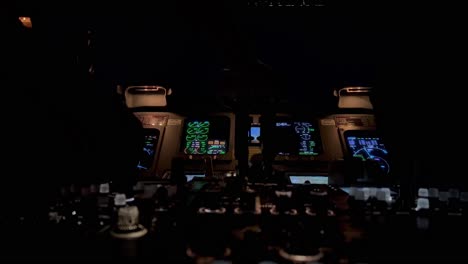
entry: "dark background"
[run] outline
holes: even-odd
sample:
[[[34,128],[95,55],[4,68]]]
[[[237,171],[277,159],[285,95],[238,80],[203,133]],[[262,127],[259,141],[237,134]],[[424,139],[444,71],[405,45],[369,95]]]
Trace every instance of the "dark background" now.
[[[26,185],[23,193],[36,192],[53,182],[79,179],[84,182],[130,172],[132,153],[140,152],[138,124],[124,108],[115,93],[116,84],[159,84],[173,89],[169,104],[180,107],[194,100],[207,107],[232,106],[240,102],[252,112],[266,106],[277,111],[292,109],[326,114],[336,109],[336,99],[332,94],[333,89],[349,85],[374,86],[374,100],[378,121],[395,161],[396,176],[418,185],[464,186],[463,171],[464,154],[463,118],[454,118],[464,105],[454,80],[462,73],[451,69],[454,60],[463,62],[457,23],[454,16],[445,19],[442,7],[425,5],[413,6],[395,1],[345,1],[328,1],[324,7],[247,9],[243,1],[159,1],[147,4],[119,3],[97,5],[85,2],[58,4],[31,3],[11,4],[5,3],[2,9],[3,49],[2,69],[6,76],[3,82],[4,150],[6,157],[3,167],[13,169],[13,173],[2,173],[7,186]],[[33,17],[33,30],[22,28],[17,18],[20,14]],[[94,62],[95,75],[90,77],[87,71],[90,62]],[[91,50],[87,48],[87,36],[92,36]]]

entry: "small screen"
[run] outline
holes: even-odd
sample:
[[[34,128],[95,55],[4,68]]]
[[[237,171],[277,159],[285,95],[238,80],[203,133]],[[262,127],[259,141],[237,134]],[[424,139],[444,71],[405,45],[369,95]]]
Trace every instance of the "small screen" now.
[[[301,175],[297,176],[291,175],[290,177],[289,175],[290,182],[293,184],[325,184],[325,185],[329,183],[328,181],[328,177],[326,176],[321,176],[305,175]]]
[[[182,147],[185,154],[196,155],[223,155],[227,153],[229,149],[230,125],[230,118],[223,116],[215,116],[215,117],[192,119],[187,119],[185,122]]]
[[[322,146],[317,122],[301,120],[293,121],[285,119],[277,119],[275,123],[275,129],[274,138],[276,151],[277,155],[305,155],[303,156],[319,155],[322,151]]]
[[[388,162],[388,152],[381,138],[374,133],[367,131],[345,131],[345,137],[348,149],[351,155],[358,158],[362,159],[363,161],[368,160],[375,160],[382,170],[387,174],[390,170],[390,166]]]
[[[186,175],[187,182],[189,182],[193,180],[195,178],[204,178],[205,176],[205,174],[186,174],[185,177]]]
[[[249,136],[249,143],[252,145],[260,144],[261,143],[260,139],[261,133],[261,129],[259,125],[251,125],[248,136]]]
[[[146,130],[145,131],[145,137],[144,142],[143,149],[140,160],[137,166],[138,169],[143,170],[149,170],[152,166],[155,158],[156,150],[160,133],[158,129],[148,129]]]

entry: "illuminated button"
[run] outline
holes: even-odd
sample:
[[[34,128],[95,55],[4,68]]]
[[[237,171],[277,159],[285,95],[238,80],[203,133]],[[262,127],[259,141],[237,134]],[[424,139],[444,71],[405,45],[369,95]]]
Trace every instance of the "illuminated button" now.
[[[349,190],[349,194],[352,198],[353,197],[355,196],[358,189],[355,187],[350,187]]]
[[[117,206],[122,206],[126,205],[126,195],[124,194],[116,194],[114,198],[114,205]]]
[[[369,197],[369,188],[359,188],[358,190],[357,188],[355,195],[355,199],[361,201],[367,201]]]
[[[109,183],[103,183],[105,184],[100,184],[99,187],[99,193],[105,194],[103,193],[109,193],[110,189]]]
[[[57,223],[60,221],[60,217],[58,213],[59,212],[54,211],[50,211],[52,212],[49,212],[48,217],[49,215],[49,221],[53,221]]]
[[[417,203],[416,207],[416,211],[418,211],[424,209],[429,209],[430,205],[429,207],[429,199],[425,198],[418,198],[416,203]]]
[[[198,213],[203,214],[224,214],[226,212],[226,208],[222,207],[216,209],[212,209],[204,207],[200,207],[202,208],[199,208]]]
[[[376,197],[377,193],[377,188],[373,187],[372,187],[370,188],[369,189],[369,197]]]
[[[418,196],[421,197],[429,197],[429,192],[427,188],[420,188],[418,191]]]
[[[391,193],[389,188],[380,188],[377,192],[376,194],[377,200],[381,201],[390,202],[391,202],[392,198],[391,197]]]

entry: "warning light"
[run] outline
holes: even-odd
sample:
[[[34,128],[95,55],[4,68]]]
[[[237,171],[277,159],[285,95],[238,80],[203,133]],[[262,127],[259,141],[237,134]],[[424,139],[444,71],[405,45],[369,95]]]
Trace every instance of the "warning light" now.
[[[32,28],[32,22],[30,17],[19,17],[20,22],[24,25],[22,26],[24,26],[28,28]]]

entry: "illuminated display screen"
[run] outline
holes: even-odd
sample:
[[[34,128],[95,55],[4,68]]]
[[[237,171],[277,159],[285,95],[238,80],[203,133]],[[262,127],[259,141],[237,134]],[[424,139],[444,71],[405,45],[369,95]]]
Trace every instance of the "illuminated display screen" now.
[[[183,138],[183,151],[185,154],[196,155],[223,155],[227,153],[229,149],[230,123],[230,119],[227,117],[217,116],[203,119],[187,119],[185,123]]]
[[[193,180],[195,178],[204,178],[205,176],[205,174],[186,174],[185,177],[186,175],[187,182],[189,182]]]
[[[321,176],[305,175],[301,175],[297,176],[293,175],[291,175],[290,174],[289,179],[292,184],[328,184],[328,177],[326,176]]]
[[[371,160],[376,161],[382,170],[387,173],[390,171],[390,166],[388,162],[388,152],[380,137],[369,131],[345,131],[345,137],[348,149],[351,155],[358,158],[362,159],[363,161],[367,160]]]
[[[320,135],[316,122],[308,121],[294,121],[283,119],[277,119],[275,123],[275,133],[274,131],[276,153],[279,155],[319,155],[322,151],[322,147]]]
[[[155,158],[156,150],[160,133],[158,129],[147,129],[145,132],[145,139],[143,149],[140,160],[137,166],[138,169],[143,170],[149,170],[152,166]]]
[[[259,125],[252,125],[250,128],[248,135],[249,137],[249,143],[253,145],[260,144],[261,141],[260,140],[261,132],[260,134],[261,129]]]

